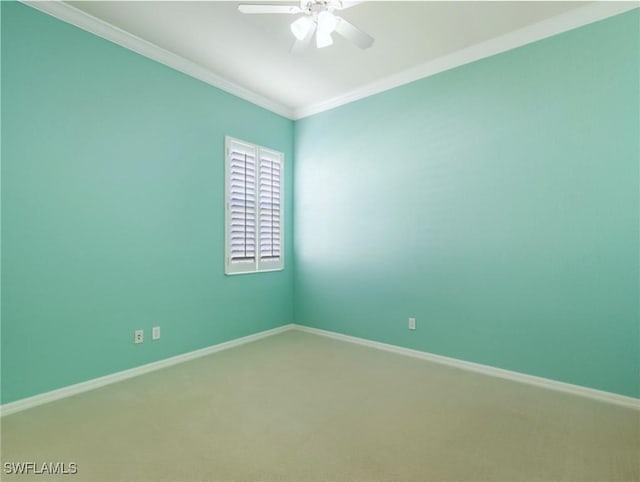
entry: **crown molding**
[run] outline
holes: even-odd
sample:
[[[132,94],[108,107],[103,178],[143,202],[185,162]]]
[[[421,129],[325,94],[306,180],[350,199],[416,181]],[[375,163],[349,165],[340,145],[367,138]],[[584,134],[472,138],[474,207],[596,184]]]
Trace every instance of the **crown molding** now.
[[[125,31],[64,2],[59,0],[21,0],[22,3],[65,22],[73,25],[169,67],[213,86],[231,94],[282,116],[291,119],[293,114],[291,109],[232,82],[218,75],[196,63]]]
[[[549,37],[638,8],[640,5],[639,1],[597,1],[590,4],[455,52],[368,84],[325,101],[292,109],[234,83],[220,76],[198,64],[127,32],[59,0],[19,0],[27,5],[158,62],[284,117],[296,120],[326,111],[418,80]]]
[[[599,1],[550,18],[438,58],[434,60],[389,76],[328,100],[295,109],[292,118],[296,120],[326,111],[418,80],[540,40],[601,20],[632,10],[640,7],[640,2],[619,2]]]

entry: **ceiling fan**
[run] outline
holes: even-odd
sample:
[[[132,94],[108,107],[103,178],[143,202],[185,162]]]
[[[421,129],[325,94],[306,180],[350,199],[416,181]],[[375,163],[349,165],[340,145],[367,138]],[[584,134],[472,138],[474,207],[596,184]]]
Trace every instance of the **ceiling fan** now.
[[[374,41],[373,37],[360,30],[344,19],[338,16],[334,12],[354,6],[361,2],[356,1],[328,0],[301,0],[299,5],[242,4],[238,6],[240,12],[250,14],[305,14],[292,22],[290,28],[296,39],[291,51],[298,54],[309,45],[315,33],[317,47],[321,48],[333,45],[332,33],[336,32],[362,49],[370,48]]]

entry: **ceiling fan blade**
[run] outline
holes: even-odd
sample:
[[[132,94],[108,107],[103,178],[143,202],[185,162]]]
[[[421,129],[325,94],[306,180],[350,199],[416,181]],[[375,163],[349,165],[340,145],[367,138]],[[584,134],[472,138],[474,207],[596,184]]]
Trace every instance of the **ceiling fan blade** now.
[[[280,14],[295,14],[303,12],[299,6],[287,5],[273,5],[251,4],[242,4],[238,6],[238,10],[243,13],[252,14],[269,14],[273,13]]]
[[[355,0],[353,1],[339,1],[339,6],[336,7],[337,10],[342,10],[347,9],[365,2],[361,0],[359,1]]]
[[[362,49],[368,49],[374,42],[374,38],[357,28],[347,21],[340,17],[336,17],[338,21],[335,30],[336,32],[352,42]]]
[[[316,26],[314,23],[313,27],[308,30],[307,35],[303,39],[295,41],[291,49],[291,53],[296,55],[302,53],[310,44],[316,30]]]

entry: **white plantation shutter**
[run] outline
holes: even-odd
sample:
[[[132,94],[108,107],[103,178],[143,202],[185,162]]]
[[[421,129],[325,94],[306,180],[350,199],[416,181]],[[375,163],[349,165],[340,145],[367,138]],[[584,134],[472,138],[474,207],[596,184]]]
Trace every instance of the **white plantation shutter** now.
[[[225,274],[283,269],[283,239],[283,210],[283,183],[282,154],[228,137],[225,142],[226,176],[226,235]]]
[[[282,182],[282,169],[281,154],[263,149],[259,150],[259,203],[258,207],[259,215],[259,264],[263,267],[268,266],[272,269],[276,269],[282,266]]]
[[[227,208],[228,214],[227,239],[228,264],[235,266],[234,272],[250,270],[255,270],[257,245],[256,240],[256,157],[255,148],[236,141],[230,141],[227,146],[227,181],[228,187]]]

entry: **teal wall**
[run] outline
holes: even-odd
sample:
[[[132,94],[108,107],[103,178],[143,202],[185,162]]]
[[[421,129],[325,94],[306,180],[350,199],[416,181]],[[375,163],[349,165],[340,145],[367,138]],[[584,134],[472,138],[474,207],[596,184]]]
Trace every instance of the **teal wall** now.
[[[640,310],[639,305],[640,185],[639,10],[486,59],[296,122],[288,120],[20,4],[1,2],[2,40],[2,403],[8,402],[295,321],[307,325],[633,396],[640,397]],[[286,269],[282,272],[224,277],[223,142],[226,134],[283,151],[287,160]],[[133,330],[143,327],[147,340],[141,345],[132,344]],[[162,326],[162,340],[150,342],[150,327]],[[409,316],[416,316],[419,329],[412,333],[405,327]]]
[[[286,163],[288,206],[291,202],[293,122],[23,5],[2,2],[2,403],[14,400],[292,322],[292,281],[291,256],[283,272],[226,277],[224,271],[223,143],[226,134],[284,151]],[[141,345],[133,345],[133,331],[143,327],[147,340]],[[150,341],[150,327],[161,325],[162,339]],[[291,210],[286,220],[285,239],[292,241]]]
[[[640,396],[639,231],[640,86],[639,11],[634,11],[436,75],[297,122],[295,128],[295,314],[297,323],[631,396]],[[418,329],[411,333],[407,328],[407,317],[416,316]]]

